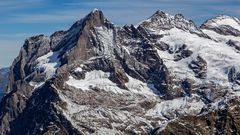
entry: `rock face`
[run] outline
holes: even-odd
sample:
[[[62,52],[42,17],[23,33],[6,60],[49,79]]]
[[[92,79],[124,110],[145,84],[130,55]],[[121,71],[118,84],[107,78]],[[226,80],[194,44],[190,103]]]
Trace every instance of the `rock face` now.
[[[0,100],[4,94],[4,92],[6,88],[8,82],[9,68],[1,68],[0,66]]]
[[[239,36],[235,33],[240,25],[228,23],[227,26],[235,29],[236,31],[225,33],[223,28],[219,27],[222,31],[212,29],[212,23],[220,18],[216,18],[208,21],[199,28],[191,21],[187,20],[180,14],[174,16],[158,11],[147,20],[136,26],[129,26],[117,27],[105,18],[102,12],[98,10],[94,10],[85,17],[75,23],[69,30],[56,32],[49,37],[42,35],[32,37],[26,40],[18,56],[11,67],[9,80],[6,93],[0,104],[0,124],[1,134],[8,135],[42,134],[47,135],[56,134],[60,135],[101,134],[227,134],[234,133],[239,134],[239,122],[238,117],[240,89],[239,68],[240,64],[239,51],[236,47],[240,41]]]

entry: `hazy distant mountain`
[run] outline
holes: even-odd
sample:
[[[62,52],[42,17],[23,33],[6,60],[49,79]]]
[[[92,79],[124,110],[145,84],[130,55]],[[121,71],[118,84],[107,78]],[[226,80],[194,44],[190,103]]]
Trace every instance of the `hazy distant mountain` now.
[[[86,134],[162,134],[166,135],[175,134],[180,135],[191,134],[239,134],[240,124],[240,101],[240,62],[239,58],[240,44],[240,22],[237,18],[226,16],[220,16],[206,21],[201,27],[197,27],[192,21],[185,19],[180,13],[174,16],[158,11],[149,18],[136,25],[118,27],[105,18],[102,12],[98,10],[94,10],[85,17],[75,23],[69,30],[56,32],[49,37],[42,35],[32,37],[26,40],[11,68],[7,94],[0,104],[0,127],[2,134],[13,135],[61,134],[65,135]]]
[[[7,85],[8,81],[9,68],[4,68],[0,67],[0,100],[2,98],[4,91]]]

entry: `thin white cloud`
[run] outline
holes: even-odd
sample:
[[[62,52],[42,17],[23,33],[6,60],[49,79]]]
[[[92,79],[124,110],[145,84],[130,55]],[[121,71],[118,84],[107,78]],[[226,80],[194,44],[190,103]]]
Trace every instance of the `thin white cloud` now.
[[[50,13],[46,13],[38,14],[40,13],[33,14],[27,13],[29,14],[20,14],[16,15],[12,18],[9,20],[18,23],[53,23],[58,22],[62,23],[66,22],[73,21],[80,19],[85,14],[86,14],[83,10],[77,9],[79,10],[73,9],[74,10],[69,9],[71,10],[57,11]]]
[[[7,21],[12,21],[18,23],[57,23],[72,22],[81,18],[85,15],[92,9],[96,7],[101,9],[112,18],[116,22],[121,24],[129,22],[132,23],[137,23],[135,20],[145,19],[143,18],[147,16],[145,14],[151,15],[156,9],[166,10],[166,12],[170,12],[172,14],[181,13],[189,17],[195,17],[189,19],[194,19],[199,20],[195,14],[200,13],[204,13],[206,17],[207,17],[213,14],[211,13],[219,11],[224,12],[224,10],[219,9],[226,9],[225,12],[230,12],[228,7],[224,3],[227,1],[221,0],[204,0],[200,1],[184,0],[151,0],[148,2],[142,0],[136,1],[138,0],[129,1],[125,0],[113,1],[84,1],[78,2],[71,2],[65,1],[67,2],[61,3],[66,6],[60,10],[55,8],[55,11],[51,11],[47,13],[34,13],[36,14],[29,13],[21,14],[17,14]],[[231,11],[234,15],[238,13],[239,7],[231,7]],[[132,15],[130,19],[123,16],[130,16],[128,15]],[[123,21],[119,21],[121,20],[117,18],[121,18],[126,19]],[[210,10],[212,9],[215,11],[205,11],[206,9]],[[141,15],[137,14],[140,12],[143,16],[141,19]],[[213,5],[218,3],[218,6]],[[42,0],[35,0],[40,1]],[[236,0],[229,0],[234,1]]]
[[[5,34],[1,33],[0,36],[0,40],[4,38],[23,38],[31,36],[37,34],[35,33],[13,33],[15,34],[11,33],[8,34],[4,33]]]
[[[4,11],[5,12],[18,9],[22,9],[26,8],[30,7],[28,8],[38,5],[43,4],[47,1],[43,0],[26,0],[22,1],[14,0],[8,0],[4,1],[1,1],[0,4],[0,11]]]

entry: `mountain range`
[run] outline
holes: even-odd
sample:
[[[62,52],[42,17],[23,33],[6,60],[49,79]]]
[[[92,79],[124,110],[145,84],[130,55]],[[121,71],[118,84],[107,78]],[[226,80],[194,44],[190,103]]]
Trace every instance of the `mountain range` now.
[[[53,134],[58,135],[107,134],[111,135],[130,134],[172,135],[227,134],[240,134],[240,97],[240,62],[239,58],[240,46],[240,22],[238,18],[222,15],[208,20],[199,27],[195,25],[193,21],[186,19],[182,14],[170,15],[162,11],[155,12],[152,16],[136,25],[116,26],[105,17],[102,11],[95,9],[83,18],[75,23],[67,31],[57,31],[50,36],[40,35],[31,37],[26,40],[17,57],[10,68],[8,84],[0,104],[0,125],[1,133],[5,135],[49,135]]]

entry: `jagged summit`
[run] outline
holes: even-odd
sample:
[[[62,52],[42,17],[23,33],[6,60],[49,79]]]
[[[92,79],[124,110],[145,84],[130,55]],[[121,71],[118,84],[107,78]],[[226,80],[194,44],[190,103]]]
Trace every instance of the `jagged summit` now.
[[[236,29],[236,30],[240,30],[239,26],[240,24],[240,22],[238,18],[233,17],[225,15],[220,15],[216,17],[208,20],[202,24],[205,25],[214,27],[218,27],[222,25],[227,25],[232,27]]]
[[[186,19],[180,14],[173,16],[167,14],[162,11],[158,11],[147,20],[143,21],[138,27],[132,26],[117,27],[107,20],[101,10],[94,10],[78,21],[68,30],[55,32],[49,37],[42,35],[32,37],[27,39],[11,67],[7,92],[0,104],[0,127],[2,134],[13,135],[32,134],[36,135],[47,134],[70,134],[74,135],[87,134],[184,134],[206,134],[239,133],[240,87],[240,73],[239,48],[240,38],[233,36],[226,36],[215,33],[215,29],[198,28],[193,22]],[[233,32],[232,29],[226,29],[228,33]]]
[[[103,24],[106,18],[104,16],[102,11],[97,9],[95,9],[87,15],[84,19],[88,20],[92,20],[97,21],[98,20],[102,22]]]
[[[216,17],[208,20],[202,24],[200,28],[205,29],[209,29],[214,31],[218,33],[223,35],[227,35],[240,36],[240,22],[238,18],[233,17],[225,15],[220,15]]]
[[[172,16],[168,14],[161,10],[157,10],[150,18],[157,18],[157,17],[161,18],[165,18],[172,17]]]
[[[181,14],[177,14],[174,16],[168,14],[160,10],[159,10],[156,12],[148,19],[139,24],[140,28],[141,26],[144,27],[149,28],[149,31],[154,30],[156,31],[167,30],[174,28],[183,29],[181,30],[192,32],[190,33],[195,33],[201,36],[206,37],[208,36],[206,35],[195,25],[193,21],[189,20],[188,20]]]
[[[176,14],[175,16],[169,15],[170,14],[163,12],[165,11],[159,10],[155,12],[149,19],[153,18],[157,19],[156,18],[160,19],[161,18],[165,18],[165,19],[169,18],[174,19],[174,18],[180,20],[182,20],[183,22],[183,20],[187,22],[189,22],[189,20],[185,19],[185,17],[181,14]]]
[[[75,23],[72,27],[72,28],[76,27],[80,25],[84,26],[86,24],[89,26],[94,26],[98,27],[96,26],[109,25],[114,25],[106,18],[105,17],[102,11],[98,9],[95,9],[93,10],[87,15],[80,20]]]
[[[99,8],[94,8],[92,11],[92,13],[102,11],[98,9]]]

